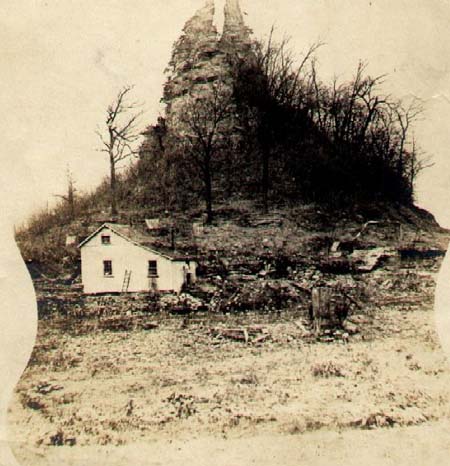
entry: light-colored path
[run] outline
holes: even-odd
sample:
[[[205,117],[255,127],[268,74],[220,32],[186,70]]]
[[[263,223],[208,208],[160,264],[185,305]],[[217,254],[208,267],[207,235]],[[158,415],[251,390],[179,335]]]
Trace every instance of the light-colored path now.
[[[20,459],[23,465],[44,466],[152,466],[245,466],[249,465],[268,466],[362,466],[394,465],[399,466],[445,466],[450,464],[450,421],[414,427],[376,430],[371,431],[353,430],[340,433],[322,431],[298,435],[279,435],[242,438],[228,438],[205,437],[189,440],[164,441],[158,440],[153,443],[130,445],[115,447],[54,447],[50,449],[32,450],[25,447],[20,452]]]

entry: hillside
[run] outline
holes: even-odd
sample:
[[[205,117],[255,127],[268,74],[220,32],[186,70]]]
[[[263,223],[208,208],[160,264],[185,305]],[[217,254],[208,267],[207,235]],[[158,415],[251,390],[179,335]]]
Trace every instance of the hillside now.
[[[77,244],[94,231],[103,223],[110,221],[133,225],[146,231],[145,218],[158,218],[177,229],[176,238],[177,248],[187,249],[198,248],[201,256],[213,249],[225,254],[237,254],[236,247],[248,252],[254,250],[256,256],[264,251],[277,249],[285,253],[301,256],[310,252],[314,242],[319,243],[321,238],[323,244],[316,246],[316,253],[325,254],[335,240],[350,239],[360,231],[366,222],[373,221],[381,222],[379,228],[382,239],[384,226],[392,229],[392,223],[398,222],[404,231],[400,243],[405,244],[425,239],[431,246],[435,246],[433,238],[445,232],[431,214],[414,206],[376,203],[352,207],[345,210],[321,204],[307,204],[299,202],[295,205],[281,204],[267,212],[252,200],[238,200],[218,205],[214,224],[203,228],[204,234],[199,238],[194,238],[192,225],[205,224],[201,207],[188,209],[183,212],[170,212],[147,208],[135,203],[132,196],[121,199],[121,205],[127,205],[127,209],[122,208],[118,215],[111,217],[104,199],[94,194],[89,198],[89,208],[79,213],[75,219],[68,218],[63,206],[48,214],[39,214],[24,228],[17,233],[17,240],[26,263],[32,263],[46,275],[76,274],[78,258]],[[155,245],[169,246],[170,239],[167,231],[155,239]],[[262,248],[260,242],[265,236],[268,241]],[[385,245],[389,241],[378,238],[380,245]],[[72,236],[73,244],[66,245],[66,240]],[[214,243],[219,236],[220,247]]]
[[[410,130],[421,111],[418,102],[403,103],[381,93],[381,77],[365,76],[366,68],[361,62],[352,80],[346,83],[324,83],[319,80],[314,53],[319,45],[313,46],[296,58],[285,41],[277,42],[272,34],[266,43],[255,39],[247,27],[238,0],[225,1],[223,32],[219,33],[214,22],[215,2],[208,0],[187,22],[174,45],[162,94],[166,112],[155,123],[138,130],[136,108],[130,96],[133,86],[125,86],[107,109],[105,133],[100,142],[110,161],[110,176],[89,194],[76,192],[76,181],[68,176],[68,193],[54,209],[35,214],[16,234],[20,249],[33,275],[76,279],[79,272],[79,254],[76,245],[105,221],[114,221],[143,228],[145,218],[158,218],[167,226],[166,235],[154,238],[155,246],[168,246],[173,232],[177,246],[199,254],[206,274],[222,267],[224,273],[233,273],[239,256],[244,253],[253,273],[269,257],[284,257],[292,268],[304,263],[321,268],[335,241],[353,241],[366,222],[382,222],[373,241],[356,245],[364,250],[373,247],[406,247],[425,238],[426,247],[435,247],[434,235],[441,231],[433,218],[413,205],[416,178],[426,165]],[[119,173],[120,163],[136,154],[137,160]],[[396,240],[387,241],[388,230],[399,228]],[[193,223],[204,231],[199,237],[193,238]]]
[[[233,438],[243,438],[247,442],[257,442],[264,436],[303,443],[305,435],[317,443],[336,430],[353,445],[362,434],[370,445],[388,427],[390,436],[413,437],[417,429],[440,432],[450,413],[449,368],[434,330],[433,307],[435,280],[450,233],[438,227],[431,215],[417,208],[380,205],[343,213],[312,205],[280,207],[265,214],[248,201],[219,207],[214,225],[206,226],[194,242],[202,269],[198,286],[177,297],[148,295],[82,296],[78,280],[35,279],[41,316],[37,343],[27,369],[17,388],[10,410],[11,429],[19,443],[12,444],[16,456],[25,464],[58,464],[79,453],[91,458],[120,455],[120,449],[143,443],[149,448],[159,442],[181,440],[190,446],[193,438],[208,439],[208,444],[217,445],[219,439],[228,450]],[[314,331],[308,314],[313,287],[327,285],[350,300],[349,312],[341,326]],[[177,247],[194,246],[186,231],[177,239]],[[186,223],[200,217],[194,210],[181,216]],[[378,443],[368,457],[380,455],[384,448]],[[68,231],[66,225],[57,232]]]
[[[413,273],[414,267],[437,270],[448,243],[449,232],[441,228],[429,213],[416,207],[411,207],[373,204],[344,212],[313,204],[290,206],[279,206],[266,213],[249,200],[218,205],[214,224],[202,225],[202,210],[193,209],[162,219],[169,227],[152,236],[154,248],[171,246],[170,228],[175,230],[175,248],[195,254],[199,261],[198,284],[188,292],[212,311],[286,311],[290,309],[302,309],[307,312],[310,301],[309,294],[314,287],[325,285],[341,288],[361,304],[369,308],[381,298],[397,299],[397,293],[407,294],[409,279],[419,305],[424,284],[414,289],[420,276]],[[23,232],[18,242],[37,285],[41,316],[47,316],[56,311],[63,314],[80,300],[79,251],[76,244],[110,218],[105,214],[91,212],[90,217],[56,225],[38,235]],[[132,222],[134,228],[146,230],[144,218],[138,208],[122,212],[116,219],[120,223]],[[411,270],[403,283],[398,275],[400,270],[409,262]],[[386,281],[401,283],[401,287],[382,288]],[[76,237],[76,243],[66,246],[66,237]]]

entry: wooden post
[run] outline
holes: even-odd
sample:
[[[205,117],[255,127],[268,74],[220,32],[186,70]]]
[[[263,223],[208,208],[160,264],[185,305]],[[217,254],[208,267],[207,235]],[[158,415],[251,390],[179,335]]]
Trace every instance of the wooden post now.
[[[317,287],[312,289],[312,315],[313,319],[314,331],[316,334],[320,333],[322,325],[324,320],[329,319],[330,315],[330,289],[326,287]]]
[[[329,328],[339,328],[347,317],[351,304],[353,304],[359,307],[358,303],[340,289],[331,287],[317,287],[312,290],[312,298],[311,315],[313,323],[313,327],[316,334],[320,333],[324,324]]]

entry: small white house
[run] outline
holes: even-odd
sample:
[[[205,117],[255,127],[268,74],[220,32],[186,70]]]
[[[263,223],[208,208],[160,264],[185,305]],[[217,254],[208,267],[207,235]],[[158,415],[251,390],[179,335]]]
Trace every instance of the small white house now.
[[[172,291],[179,293],[184,284],[189,284],[195,281],[197,264],[191,257],[176,255],[172,252],[164,253],[152,248],[146,235],[129,226],[111,223],[105,223],[81,243],[79,247],[81,251],[81,273],[84,292],[88,294],[116,292]]]

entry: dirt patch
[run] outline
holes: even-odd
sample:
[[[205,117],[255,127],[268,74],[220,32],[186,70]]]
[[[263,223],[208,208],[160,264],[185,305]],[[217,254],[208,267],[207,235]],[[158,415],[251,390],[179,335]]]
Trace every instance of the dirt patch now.
[[[44,466],[57,466],[68,464],[75,466],[84,466],[88,464],[116,466],[132,465],[137,466],[179,466],[183,465],[246,466],[252,464],[263,466],[296,466],[300,464],[311,466],[358,466],[362,464],[373,466],[408,466],[412,464],[425,464],[429,466],[441,466],[447,464],[450,451],[450,422],[440,422],[430,425],[392,429],[382,429],[371,431],[317,431],[304,434],[300,437],[296,435],[265,434],[234,438],[203,436],[193,435],[190,439],[158,440],[121,446],[100,446],[47,448],[37,449],[25,445],[20,448],[17,444],[18,457],[23,465]]]
[[[63,334],[47,322],[40,322],[38,342],[30,364],[17,388],[10,412],[12,436],[47,452],[49,446],[123,445],[137,442],[211,435],[242,436],[292,434],[321,430],[394,428],[423,424],[447,418],[450,414],[450,372],[444,354],[440,352],[430,311],[409,312],[390,307],[379,313],[370,325],[348,342],[336,340],[332,343],[305,343],[295,319],[288,315],[274,319],[261,317],[260,327],[271,335],[271,339],[258,342],[231,339],[210,332],[211,328],[236,327],[237,317],[223,317],[221,322],[197,321],[175,318],[162,322],[151,331],[103,332],[74,335]],[[253,316],[239,316],[239,325],[255,325]]]

